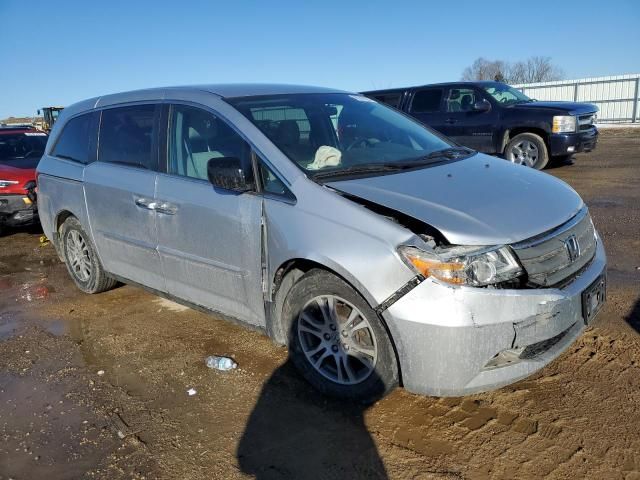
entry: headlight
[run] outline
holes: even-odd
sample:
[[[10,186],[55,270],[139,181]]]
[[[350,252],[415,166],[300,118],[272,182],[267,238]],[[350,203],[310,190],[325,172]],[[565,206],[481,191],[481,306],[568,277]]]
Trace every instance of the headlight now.
[[[0,180],[0,188],[4,188],[10,186],[10,185],[14,185],[19,183],[18,181],[8,180]]]
[[[471,247],[457,246],[439,250],[435,252],[428,252],[415,247],[401,246],[399,252],[413,270],[426,277],[432,277],[447,283],[455,285],[484,286],[498,283],[514,279],[521,275],[523,271],[510,248],[505,246],[499,247]]]
[[[576,132],[576,116],[554,116],[553,118],[552,133],[559,133]]]

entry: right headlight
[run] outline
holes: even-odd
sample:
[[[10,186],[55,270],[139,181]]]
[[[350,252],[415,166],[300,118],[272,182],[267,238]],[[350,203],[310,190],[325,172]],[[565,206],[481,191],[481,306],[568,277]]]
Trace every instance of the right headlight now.
[[[568,133],[575,132],[577,124],[575,116],[553,116],[552,133]]]
[[[517,278],[524,273],[522,268],[509,247],[505,246],[497,247],[479,247],[457,246],[440,249],[436,251],[427,251],[411,246],[401,246],[398,250],[401,256],[414,271],[426,277],[432,277],[444,282],[455,285],[482,286],[496,284]]]

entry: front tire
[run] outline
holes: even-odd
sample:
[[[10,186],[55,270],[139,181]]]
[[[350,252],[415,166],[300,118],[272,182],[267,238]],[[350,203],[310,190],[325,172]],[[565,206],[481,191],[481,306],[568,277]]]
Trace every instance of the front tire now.
[[[117,281],[108,275],[103,268],[98,258],[94,247],[89,237],[78,220],[74,217],[69,217],[60,228],[60,235],[63,255],[68,272],[79,289],[86,293],[93,294],[103,292],[112,288],[116,285]]]
[[[395,351],[385,328],[378,316],[363,298],[349,285],[341,279],[323,270],[312,270],[303,276],[291,289],[284,302],[282,316],[288,327],[290,356],[294,364],[309,383],[326,395],[369,403],[381,398],[397,386],[399,375]]]
[[[527,166],[539,170],[541,170],[545,168],[549,160],[548,150],[544,141],[540,136],[532,133],[521,133],[512,138],[507,145],[504,152],[505,158],[513,163]]]

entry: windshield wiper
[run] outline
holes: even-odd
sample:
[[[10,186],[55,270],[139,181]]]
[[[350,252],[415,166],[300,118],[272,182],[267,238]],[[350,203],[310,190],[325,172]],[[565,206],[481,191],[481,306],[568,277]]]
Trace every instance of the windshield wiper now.
[[[309,174],[315,179],[344,176],[355,175],[363,173],[378,173],[404,169],[406,164],[367,164],[365,165],[361,165],[335,170]]]
[[[451,160],[466,158],[476,154],[476,151],[463,147],[452,147],[435,151],[428,154],[409,161],[386,163],[358,165],[337,170],[320,172],[309,175],[314,179],[322,179],[332,177],[337,177],[373,173],[385,173],[423,167],[437,164]]]

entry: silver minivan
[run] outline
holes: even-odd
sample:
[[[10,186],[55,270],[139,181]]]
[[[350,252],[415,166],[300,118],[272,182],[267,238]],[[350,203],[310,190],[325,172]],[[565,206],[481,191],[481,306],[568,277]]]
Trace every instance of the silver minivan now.
[[[395,110],[357,94],[330,89],[283,85],[209,85],[144,90],[92,98],[65,109],[54,127],[38,169],[39,209],[42,225],[80,290],[97,294],[123,282],[141,285],[163,296],[220,313],[260,329],[278,343],[287,345],[294,364],[311,384],[330,395],[372,402],[399,384],[416,393],[453,397],[500,387],[527,376],[553,360],[573,342],[599,311],[606,297],[606,256],[585,204],[572,188],[551,176],[461,147]]]

